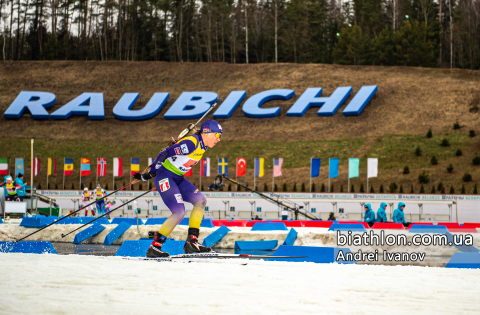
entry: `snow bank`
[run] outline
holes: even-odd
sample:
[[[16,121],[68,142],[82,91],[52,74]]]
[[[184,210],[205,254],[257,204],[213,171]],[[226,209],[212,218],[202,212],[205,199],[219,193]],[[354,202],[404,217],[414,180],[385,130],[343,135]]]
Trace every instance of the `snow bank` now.
[[[0,263],[3,271],[0,275],[0,313],[5,314],[229,314],[370,314],[374,313],[403,314],[479,314],[480,302],[478,298],[478,284],[480,280],[480,270],[390,266],[345,265],[234,260],[229,261],[177,262],[159,262],[126,260],[115,257],[105,257],[64,255],[0,254]]]

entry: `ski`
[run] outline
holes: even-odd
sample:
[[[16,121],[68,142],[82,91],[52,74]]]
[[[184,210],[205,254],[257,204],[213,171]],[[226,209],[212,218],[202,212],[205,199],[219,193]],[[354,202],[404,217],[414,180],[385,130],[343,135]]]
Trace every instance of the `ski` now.
[[[141,260],[164,261],[172,261],[175,259],[236,259],[267,259],[274,258],[279,259],[277,258],[284,259],[300,259],[308,256],[281,256],[259,255],[237,254],[208,253],[202,254],[183,254],[175,255],[168,257],[153,258],[141,257],[124,257],[124,259],[131,260]]]

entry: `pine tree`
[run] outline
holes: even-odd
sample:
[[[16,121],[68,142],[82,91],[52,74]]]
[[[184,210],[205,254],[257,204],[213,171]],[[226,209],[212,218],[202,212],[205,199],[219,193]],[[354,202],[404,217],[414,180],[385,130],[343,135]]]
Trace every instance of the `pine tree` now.
[[[297,186],[295,181],[293,187],[293,192],[297,192]]]
[[[49,190],[49,183],[47,183],[47,190]]]
[[[433,134],[432,136],[432,132],[430,128],[427,133],[427,138],[432,138]]]
[[[477,184],[475,183],[474,185],[473,194],[478,194],[477,188]]]
[[[143,190],[143,186],[141,182],[138,187],[138,190],[142,191]],[[108,183],[107,184],[108,186]]]
[[[371,193],[375,193],[375,191],[373,185],[371,185],[370,192]]]
[[[275,183],[274,187],[274,191],[277,192],[278,190],[277,184]]]
[[[201,186],[201,191],[205,191],[204,188],[203,183]]]
[[[451,185],[450,188],[449,194],[454,194],[455,192],[453,185]]]
[[[114,183],[114,190],[117,190],[117,185],[118,184]]]
[[[283,183],[282,187],[282,191],[285,192],[287,192],[287,184],[285,183]]]
[[[403,184],[400,185],[399,193],[402,194],[404,193]]]
[[[343,192],[343,184],[341,184],[340,188],[340,192]]]
[[[435,194],[436,193],[435,186],[436,185],[432,185],[431,194]]]
[[[332,183],[330,188],[330,192],[334,192],[334,184]]]
[[[72,185],[71,190],[75,190],[75,187],[73,182]]]
[[[301,192],[306,192],[305,183],[302,183],[301,190]]]
[[[424,187],[423,182],[420,187],[419,194],[424,194],[425,192],[425,191]]]
[[[232,188],[230,183],[228,186],[228,190],[227,188],[228,191],[232,191]]]
[[[316,192],[316,188],[315,183],[312,183],[312,189],[311,187],[312,192]]]
[[[442,185],[441,190],[440,189],[441,194],[445,194],[445,186]]]
[[[325,185],[323,182],[321,188],[320,192],[325,192]]]
[[[237,191],[241,191],[241,186],[239,185],[237,185]]]
[[[268,187],[266,183],[264,183],[264,191],[268,191]]]
[[[410,194],[413,194],[414,192],[414,187],[412,183],[411,185]]]
[[[384,193],[384,188],[382,183],[379,189],[379,193]]]
[[[437,187],[437,190],[440,191],[442,190],[443,184],[444,183],[440,182]]]
[[[108,182],[107,182],[104,189],[106,190],[110,189],[108,187]],[[140,186],[141,188],[141,183]],[[141,189],[140,188],[140,190],[141,190]]]
[[[58,185],[59,184],[55,183],[55,190],[58,190]]]
[[[359,192],[364,193],[364,191],[365,193],[363,184],[362,182],[360,188]]]
[[[89,185],[89,190],[93,190],[93,185],[91,181]],[[124,185],[125,187],[125,182]]]
[[[355,192],[354,185],[355,184],[351,184],[351,188],[350,191],[351,193]]]
[[[40,182],[37,189],[40,190],[42,189],[41,184]]]
[[[464,184],[465,183],[462,183],[461,194],[466,194],[466,190]]]

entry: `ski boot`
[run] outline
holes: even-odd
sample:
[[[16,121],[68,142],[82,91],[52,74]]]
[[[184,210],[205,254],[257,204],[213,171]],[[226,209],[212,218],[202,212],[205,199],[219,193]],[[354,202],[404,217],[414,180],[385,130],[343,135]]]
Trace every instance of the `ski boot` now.
[[[165,236],[160,234],[161,233],[155,233],[155,237],[146,254],[147,259],[148,258],[165,258],[171,256],[167,253],[162,251],[162,246],[164,242],[165,244],[166,238]]]
[[[198,241],[199,229],[193,228],[189,228],[188,233],[187,239],[184,246],[184,252],[187,254],[210,253],[214,253],[211,248],[201,245]]]

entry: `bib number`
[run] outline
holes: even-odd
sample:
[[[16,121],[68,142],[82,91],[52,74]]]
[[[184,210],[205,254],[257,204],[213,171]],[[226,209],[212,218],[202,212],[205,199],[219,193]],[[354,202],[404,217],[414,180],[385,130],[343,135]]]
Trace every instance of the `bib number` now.
[[[170,187],[168,178],[166,178],[159,181],[159,183],[160,191],[163,192],[167,191]]]

